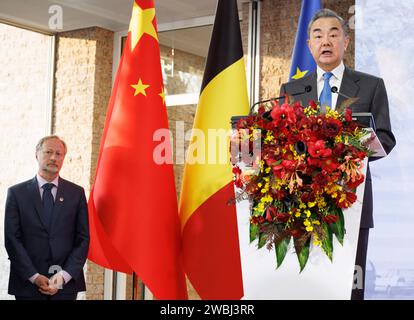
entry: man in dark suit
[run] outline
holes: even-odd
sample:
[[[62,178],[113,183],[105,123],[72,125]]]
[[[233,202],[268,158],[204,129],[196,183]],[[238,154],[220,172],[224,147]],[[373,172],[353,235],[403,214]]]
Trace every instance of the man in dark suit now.
[[[376,133],[387,154],[392,150],[396,143],[395,138],[391,130],[388,102],[384,81],[380,78],[367,74],[351,70],[343,64],[343,57],[349,43],[348,27],[346,22],[333,11],[325,8],[315,13],[309,24],[308,31],[308,46],[317,65],[317,70],[309,75],[282,85],[280,95],[302,92],[308,91],[298,97],[304,105],[308,105],[308,100],[320,101],[321,109],[328,107],[339,109],[346,96],[359,98],[351,107],[354,112],[372,112],[376,125]],[[373,226],[373,202],[371,176],[368,166],[367,172],[356,260],[356,266],[362,268],[363,284],[365,280],[365,270],[369,231]],[[352,291],[351,299],[358,300],[364,300],[364,288],[357,288]],[[340,94],[332,93],[331,88],[335,86]],[[369,161],[377,160],[370,157]]]
[[[67,149],[65,142],[57,136],[48,136],[41,139],[36,147],[36,157],[39,167],[37,175],[32,179],[13,186],[8,189],[5,212],[5,245],[10,261],[10,271],[8,293],[14,295],[17,300],[76,300],[77,292],[86,290],[83,269],[87,256],[89,245],[89,233],[87,204],[83,188],[59,177],[59,172],[63,164]]]

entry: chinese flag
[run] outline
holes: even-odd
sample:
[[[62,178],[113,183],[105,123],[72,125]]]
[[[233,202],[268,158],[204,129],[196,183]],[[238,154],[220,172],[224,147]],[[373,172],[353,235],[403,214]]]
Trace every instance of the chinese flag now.
[[[108,108],[100,149],[95,179],[88,203],[89,211],[91,240],[89,254],[89,259],[104,267],[127,273],[135,272],[151,291],[156,299],[187,299],[187,291],[181,261],[181,238],[169,135],[165,134],[168,124],[160,62],[160,55],[153,0],[135,0],[126,43],[117,74]],[[164,137],[159,141],[159,136]]]

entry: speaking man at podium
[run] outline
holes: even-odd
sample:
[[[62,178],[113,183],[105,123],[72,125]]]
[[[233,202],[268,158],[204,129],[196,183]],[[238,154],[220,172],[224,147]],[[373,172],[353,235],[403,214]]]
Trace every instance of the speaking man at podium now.
[[[347,22],[334,11],[327,9],[320,9],[312,18],[308,27],[308,46],[317,65],[317,70],[310,74],[299,79],[281,85],[280,95],[297,93],[303,91],[302,95],[298,96],[303,105],[307,105],[309,100],[319,101],[323,111],[327,106],[333,109],[339,109],[343,101],[350,97],[358,97],[357,101],[351,105],[353,112],[367,112],[372,113],[376,126],[376,133],[383,147],[387,154],[395,147],[396,141],[391,128],[387,95],[383,79],[367,74],[352,70],[343,64],[343,57],[349,43],[349,28]],[[370,171],[368,166],[367,172],[358,244],[355,264],[362,269],[364,284],[365,278],[365,270],[369,231],[373,226],[373,204],[372,187]],[[351,299],[364,300],[364,287],[353,289]],[[379,159],[372,157],[369,161]],[[311,90],[304,90],[304,88],[311,88]]]

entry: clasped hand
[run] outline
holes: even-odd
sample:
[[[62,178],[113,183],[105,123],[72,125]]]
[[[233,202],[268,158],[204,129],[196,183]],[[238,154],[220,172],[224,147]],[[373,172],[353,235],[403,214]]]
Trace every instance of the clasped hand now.
[[[53,295],[57,293],[57,291],[63,287],[64,281],[62,274],[58,273],[55,273],[50,279],[45,276],[41,275],[40,275],[36,278],[34,282],[35,284],[39,289],[39,290],[42,294],[49,295]]]

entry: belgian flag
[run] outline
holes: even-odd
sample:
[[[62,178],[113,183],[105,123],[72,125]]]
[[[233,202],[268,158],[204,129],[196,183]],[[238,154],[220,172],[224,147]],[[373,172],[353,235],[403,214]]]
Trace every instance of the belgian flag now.
[[[208,132],[221,131],[231,131],[230,120],[232,116],[247,114],[249,110],[245,69],[237,4],[237,0],[218,0],[214,25],[194,124],[192,137],[185,167],[180,203],[180,217],[182,229],[184,269],[193,286],[202,299],[239,299],[243,297],[243,288],[236,211],[235,205],[228,205],[229,200],[234,197],[234,190],[228,145],[214,149],[219,153],[224,152],[226,160],[224,164],[218,153],[216,159],[211,159],[213,139]],[[207,141],[203,150],[198,149],[198,161],[188,161],[194,146],[200,140],[200,131]],[[209,157],[199,157],[202,152]]]

